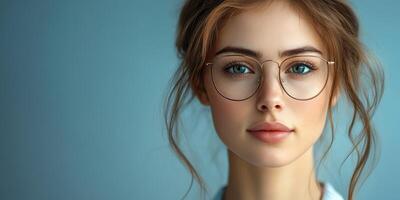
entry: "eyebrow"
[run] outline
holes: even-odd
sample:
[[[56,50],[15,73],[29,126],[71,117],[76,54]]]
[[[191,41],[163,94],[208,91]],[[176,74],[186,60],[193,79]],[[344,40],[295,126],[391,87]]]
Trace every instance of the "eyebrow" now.
[[[236,53],[243,54],[248,56],[253,57],[260,59],[262,57],[262,53],[260,51],[256,51],[249,49],[248,49],[241,47],[228,46],[223,48],[216,53],[216,56],[223,53]],[[293,48],[295,49],[290,49],[280,52],[279,55],[281,57],[285,57],[298,54],[305,53],[309,52],[316,53],[320,54],[321,56],[323,55],[322,51],[321,51],[314,47],[310,46],[302,46],[304,47]]]

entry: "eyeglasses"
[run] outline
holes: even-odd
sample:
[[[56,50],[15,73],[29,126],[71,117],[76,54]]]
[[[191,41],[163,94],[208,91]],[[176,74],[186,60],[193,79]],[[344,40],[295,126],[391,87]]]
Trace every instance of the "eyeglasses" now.
[[[277,64],[279,71],[279,81],[281,86],[288,96],[298,100],[309,100],[319,95],[325,87],[327,83],[329,72],[329,66],[335,63],[318,56],[310,55],[299,55],[288,57],[279,63],[272,60],[268,60],[261,62],[254,58],[244,55],[230,54],[215,57],[212,62],[205,63],[211,68],[211,73],[213,85],[219,94],[225,98],[234,101],[242,101],[248,99],[256,93],[264,79],[262,74],[264,63],[271,62]]]

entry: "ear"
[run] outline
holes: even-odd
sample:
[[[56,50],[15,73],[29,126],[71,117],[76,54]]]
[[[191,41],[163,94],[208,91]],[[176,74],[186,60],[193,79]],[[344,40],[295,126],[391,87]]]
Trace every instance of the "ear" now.
[[[200,89],[195,92],[198,99],[199,99],[200,103],[204,105],[205,106],[209,106],[210,104],[208,96],[206,91],[204,90],[206,89]]]
[[[201,86],[197,88],[192,88],[192,89],[194,92],[197,98],[198,100],[199,98],[200,103],[204,105],[204,106],[208,106],[210,105],[210,101],[208,97],[207,92],[204,87]]]

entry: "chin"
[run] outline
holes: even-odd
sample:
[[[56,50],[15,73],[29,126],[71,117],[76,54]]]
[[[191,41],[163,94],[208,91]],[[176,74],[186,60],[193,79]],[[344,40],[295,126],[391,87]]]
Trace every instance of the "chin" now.
[[[270,150],[270,152],[266,152],[262,153],[258,152],[246,152],[242,158],[241,159],[254,166],[259,167],[267,167],[272,168],[285,166],[293,162],[296,159],[292,156],[288,155],[288,151],[280,152],[273,152],[273,150]]]

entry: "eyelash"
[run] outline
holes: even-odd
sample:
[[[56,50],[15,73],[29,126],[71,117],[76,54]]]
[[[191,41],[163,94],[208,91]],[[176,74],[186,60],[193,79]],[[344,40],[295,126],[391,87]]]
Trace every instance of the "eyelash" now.
[[[291,62],[293,63],[289,64],[290,68],[289,68],[284,72],[286,72],[291,69],[292,69],[293,66],[297,64],[303,64],[307,66],[308,69],[309,67],[310,71],[311,72],[306,73],[306,74],[310,73],[315,70],[317,70],[317,69],[312,63],[303,61],[304,62]],[[300,74],[295,73],[294,74],[298,75]]]
[[[238,65],[236,64],[241,64],[243,65],[251,71],[254,72],[254,71],[248,64],[244,63],[241,61],[234,61],[236,60],[232,61],[227,64],[226,65],[224,68],[224,70],[226,70],[233,66]]]

